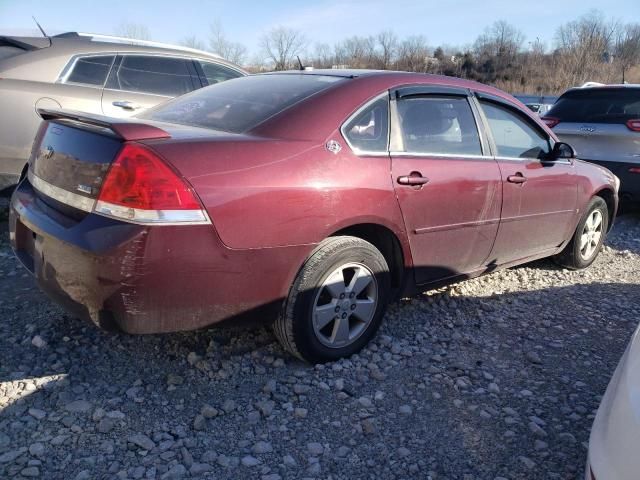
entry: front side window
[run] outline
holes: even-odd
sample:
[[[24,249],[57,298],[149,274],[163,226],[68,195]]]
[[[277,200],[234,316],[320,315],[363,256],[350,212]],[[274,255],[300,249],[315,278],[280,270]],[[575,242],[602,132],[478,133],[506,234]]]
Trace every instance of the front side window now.
[[[525,119],[509,109],[487,101],[480,101],[487,119],[497,148],[497,157],[524,158],[543,159],[550,151],[550,144],[548,138],[542,131],[535,128]]]
[[[110,69],[113,63],[115,56],[98,56],[78,58],[73,65],[72,70],[67,77],[66,82],[76,83],[99,86],[103,86],[105,82]]]
[[[238,72],[219,64],[199,60],[195,60],[200,66],[209,86],[211,85],[242,76],[242,74]]]
[[[398,101],[398,114],[404,151],[408,153],[422,153],[452,155],[483,155],[478,131],[471,108],[466,98],[456,97],[425,96],[423,97],[409,97]]]
[[[389,112],[389,103],[388,96],[378,99],[353,118],[343,127],[343,131],[350,144],[354,149],[365,152],[386,152],[388,140]]]
[[[110,78],[108,87],[113,89],[174,97],[194,90],[188,67],[188,60],[158,56],[149,56],[127,55],[123,57],[114,75]]]

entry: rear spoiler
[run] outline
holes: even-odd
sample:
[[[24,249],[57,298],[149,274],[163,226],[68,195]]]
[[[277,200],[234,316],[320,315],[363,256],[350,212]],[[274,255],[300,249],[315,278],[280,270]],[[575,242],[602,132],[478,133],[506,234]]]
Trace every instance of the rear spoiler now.
[[[26,51],[30,51],[45,48],[51,47],[51,41],[49,37],[22,37],[0,36],[0,45],[10,46],[18,48]]]
[[[43,109],[37,109],[38,115],[44,120],[69,120],[79,123],[108,129],[123,140],[128,141],[169,138],[172,136],[163,129],[136,120],[120,119],[94,114],[65,110]]]

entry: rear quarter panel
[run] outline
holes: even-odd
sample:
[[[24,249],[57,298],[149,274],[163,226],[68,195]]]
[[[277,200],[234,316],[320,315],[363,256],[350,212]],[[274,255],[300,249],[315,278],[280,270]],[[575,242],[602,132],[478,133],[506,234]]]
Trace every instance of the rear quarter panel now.
[[[358,223],[377,223],[388,228],[399,236],[403,237],[404,227],[391,182],[389,157],[358,157],[351,152],[336,129],[328,138],[338,140],[344,148],[336,155],[325,148],[325,142],[262,139],[222,142],[156,143],[153,147],[179,169],[194,187],[204,204],[223,243],[232,249],[248,249],[317,243],[338,230]]]
[[[0,105],[2,109],[2,118],[0,122],[0,173],[19,173],[28,160],[31,148],[41,120],[37,113],[35,108],[64,108],[95,113],[100,113],[100,103],[101,89],[95,88],[21,80],[0,79]]]

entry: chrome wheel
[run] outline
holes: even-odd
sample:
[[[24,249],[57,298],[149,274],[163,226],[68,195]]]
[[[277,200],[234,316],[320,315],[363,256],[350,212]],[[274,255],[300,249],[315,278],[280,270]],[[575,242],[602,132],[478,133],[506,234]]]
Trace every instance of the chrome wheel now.
[[[315,298],[313,310],[313,329],[318,340],[324,345],[331,348],[340,348],[351,344],[365,331],[372,320],[376,311],[378,300],[378,288],[376,278],[370,269],[364,265],[356,263],[348,263],[337,268],[326,277]]]
[[[583,260],[588,260],[592,258],[596,252],[603,234],[603,216],[601,210],[594,210],[589,216],[586,221],[580,238],[580,242],[579,246],[580,254]]]

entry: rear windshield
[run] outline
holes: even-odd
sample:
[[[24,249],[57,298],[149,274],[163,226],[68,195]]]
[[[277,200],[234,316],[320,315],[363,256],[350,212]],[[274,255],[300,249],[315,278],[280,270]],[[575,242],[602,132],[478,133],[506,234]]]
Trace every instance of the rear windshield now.
[[[593,88],[572,91],[562,95],[547,115],[558,119],[562,122],[591,123],[625,123],[629,120],[640,118],[640,88]]]
[[[274,75],[258,75],[239,78],[216,84],[177,98],[143,114],[139,117],[152,120],[240,133],[250,130],[267,119],[306,98],[344,80],[344,78],[320,75],[296,74],[278,74]]]

